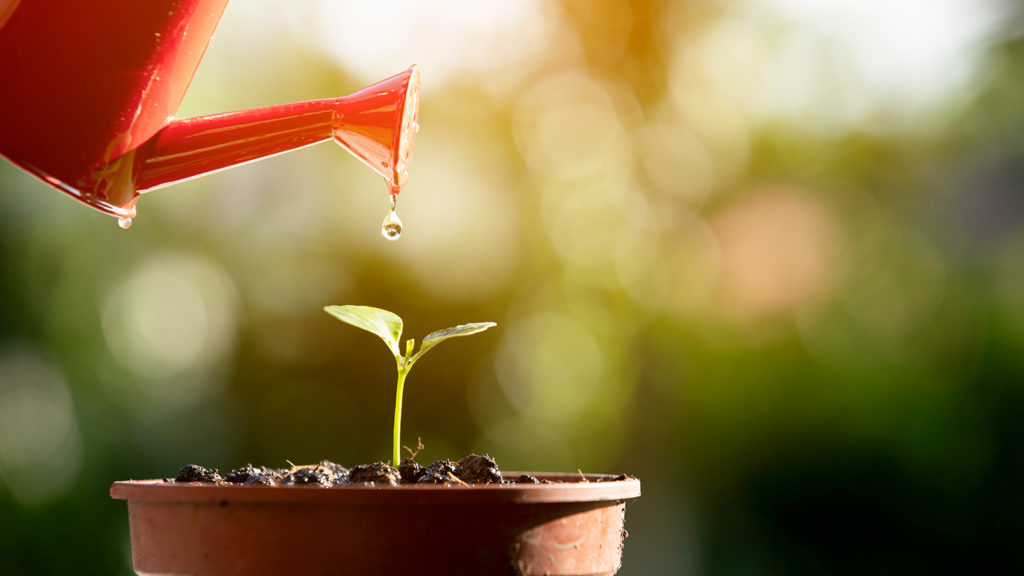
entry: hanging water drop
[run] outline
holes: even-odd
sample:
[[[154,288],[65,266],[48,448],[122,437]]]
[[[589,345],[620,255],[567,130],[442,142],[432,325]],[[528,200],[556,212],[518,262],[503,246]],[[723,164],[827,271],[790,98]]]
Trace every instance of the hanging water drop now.
[[[130,218],[123,217],[118,219],[118,224],[120,228],[125,229],[129,229],[132,224],[132,219]]]
[[[390,194],[390,204],[388,213],[382,224],[381,232],[384,237],[391,241],[396,241],[401,237],[402,231],[402,222],[398,216],[396,211],[397,205],[397,194]]]

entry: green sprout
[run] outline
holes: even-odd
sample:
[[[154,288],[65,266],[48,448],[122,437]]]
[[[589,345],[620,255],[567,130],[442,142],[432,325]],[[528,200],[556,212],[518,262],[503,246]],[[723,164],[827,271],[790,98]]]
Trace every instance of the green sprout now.
[[[326,312],[349,324],[377,335],[387,344],[395,358],[398,372],[393,437],[393,451],[392,462],[394,466],[398,466],[400,459],[400,434],[403,391],[406,378],[414,363],[428,351],[441,342],[450,338],[478,333],[497,325],[493,322],[488,322],[464,324],[432,332],[423,339],[419,351],[413,355],[414,339],[407,340],[404,354],[400,351],[399,344],[403,327],[402,319],[390,311],[367,306],[347,305],[341,306],[334,305],[323,308]]]

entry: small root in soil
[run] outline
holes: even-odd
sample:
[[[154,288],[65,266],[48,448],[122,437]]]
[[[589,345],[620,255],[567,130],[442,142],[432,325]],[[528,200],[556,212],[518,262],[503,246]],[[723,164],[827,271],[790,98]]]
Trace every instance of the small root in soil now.
[[[411,449],[407,446],[403,446],[404,449],[410,453],[408,459],[414,460],[420,451],[422,451],[425,447],[420,436],[417,439],[417,447],[415,451]]]

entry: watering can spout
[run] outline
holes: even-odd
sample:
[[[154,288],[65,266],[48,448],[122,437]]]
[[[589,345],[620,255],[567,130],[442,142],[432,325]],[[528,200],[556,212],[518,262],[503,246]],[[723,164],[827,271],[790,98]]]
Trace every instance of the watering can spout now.
[[[408,70],[348,96],[279,105],[242,111],[172,121],[139,149],[134,160],[135,190],[140,193],[241,164],[333,139],[383,177],[394,194],[405,184],[418,122],[419,71],[415,65]]]

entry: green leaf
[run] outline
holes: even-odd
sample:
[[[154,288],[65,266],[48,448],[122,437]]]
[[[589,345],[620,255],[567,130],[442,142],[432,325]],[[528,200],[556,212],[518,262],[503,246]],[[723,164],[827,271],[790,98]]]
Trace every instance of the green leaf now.
[[[367,306],[348,305],[340,306],[334,305],[323,308],[326,312],[349,324],[375,334],[384,340],[396,358],[400,356],[398,345],[403,328],[403,322],[400,317],[389,311]]]
[[[497,324],[493,322],[476,323],[464,324],[432,332],[423,339],[419,352],[415,355],[416,360],[429,350],[441,342],[448,339],[461,336],[465,336],[481,332]]]

